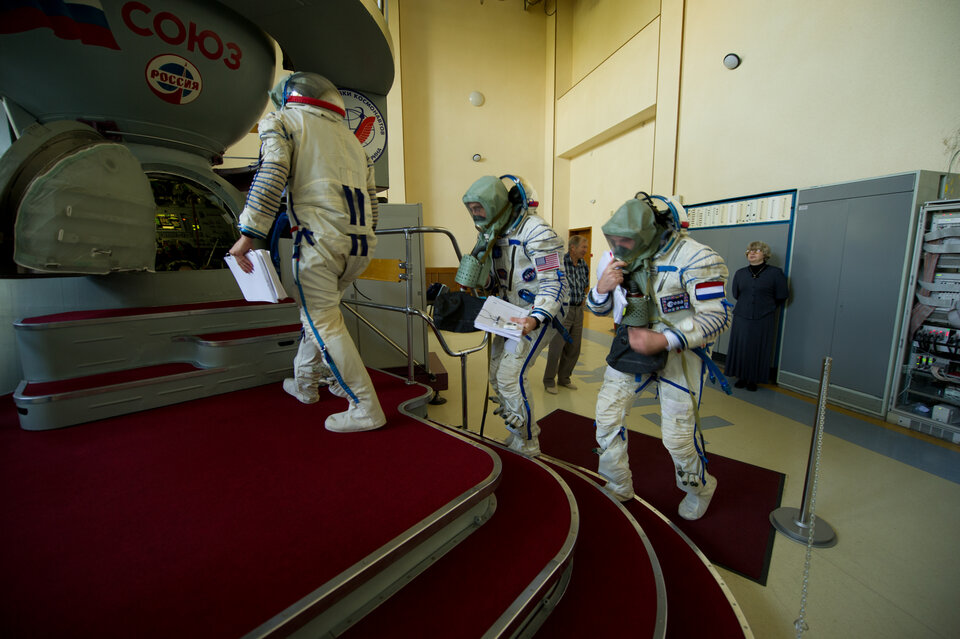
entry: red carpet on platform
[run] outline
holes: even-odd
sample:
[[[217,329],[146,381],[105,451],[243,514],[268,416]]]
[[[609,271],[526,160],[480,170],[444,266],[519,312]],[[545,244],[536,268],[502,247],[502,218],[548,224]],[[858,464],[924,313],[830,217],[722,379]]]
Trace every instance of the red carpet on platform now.
[[[26,431],[20,428],[11,396],[0,397],[0,501],[3,505],[3,524],[0,528],[0,637],[234,638],[244,635],[374,551],[494,475],[497,461],[489,452],[400,413],[398,405],[430,394],[429,389],[371,370],[389,424],[373,432],[331,433],[322,427],[326,415],[346,409],[346,401],[325,393],[321,402],[305,406],[284,393],[277,383],[58,430]]]
[[[497,507],[492,517],[406,586],[341,635],[346,639],[417,639],[481,637],[517,600],[537,595],[531,585],[556,561],[561,569],[568,564],[571,529],[576,532],[578,523],[565,489],[546,468],[515,453],[497,447],[502,466],[501,480],[496,492]],[[512,636],[514,626],[504,636]]]
[[[590,480],[562,465],[546,462],[567,483],[575,497],[580,516],[580,523],[572,575],[562,599],[538,631],[538,636],[556,639],[617,636],[628,629],[631,637],[655,637],[659,626],[666,625],[668,607],[662,599],[666,596],[660,566],[656,557],[651,558],[633,521],[625,515],[622,509]]]
[[[784,479],[784,474],[708,453],[709,472],[718,478],[718,488],[707,514],[698,521],[688,521],[678,517],[677,508],[684,495],[676,486],[671,458],[658,438],[630,431],[629,438],[629,453],[636,493],[668,518],[689,537],[712,562],[764,585],[767,578],[775,531],[769,522],[769,513],[780,506]],[[593,451],[596,445],[593,419],[562,410],[556,410],[538,421],[542,431],[540,438],[541,449],[546,454],[596,472],[598,457]]]

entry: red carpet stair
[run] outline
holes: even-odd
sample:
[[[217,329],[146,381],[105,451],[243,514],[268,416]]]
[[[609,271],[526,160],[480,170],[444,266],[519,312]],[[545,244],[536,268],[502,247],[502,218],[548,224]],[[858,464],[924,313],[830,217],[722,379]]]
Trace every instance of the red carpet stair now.
[[[325,415],[344,409],[343,400],[328,395],[309,407],[286,397],[277,382],[289,372],[299,333],[295,306],[222,302],[178,307],[73,313],[24,320],[16,324],[25,380],[0,406],[0,494],[12,526],[0,528],[0,563],[8,574],[0,591],[0,632],[3,636],[190,637],[346,636],[353,637],[582,637],[624,633],[639,637],[752,636],[712,566],[673,525],[638,499],[623,506],[601,491],[596,475],[550,458],[528,460],[471,434],[422,421],[431,389],[371,370],[389,425],[372,433],[332,434],[321,427]]]

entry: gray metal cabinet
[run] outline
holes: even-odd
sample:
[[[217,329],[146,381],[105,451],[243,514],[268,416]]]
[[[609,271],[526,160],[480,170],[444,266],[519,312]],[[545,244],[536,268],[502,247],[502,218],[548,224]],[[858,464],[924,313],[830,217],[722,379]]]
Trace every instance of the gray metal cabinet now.
[[[816,394],[824,356],[833,358],[829,397],[832,402],[883,417],[889,398],[913,234],[920,205],[936,197],[942,175],[927,170],[866,180],[799,190],[794,221],[790,270],[793,302],[785,312],[778,384],[808,394]]]

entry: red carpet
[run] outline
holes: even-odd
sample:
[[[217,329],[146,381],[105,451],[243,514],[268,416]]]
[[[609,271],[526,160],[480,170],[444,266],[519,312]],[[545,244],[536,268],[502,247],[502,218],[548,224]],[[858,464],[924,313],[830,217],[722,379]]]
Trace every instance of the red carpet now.
[[[709,569],[671,525],[639,501],[634,500],[626,504],[628,510],[634,517],[647,535],[656,551],[664,576],[668,606],[666,639],[687,639],[699,637],[721,638],[726,639],[743,638],[745,634],[739,618]]]
[[[565,565],[569,558],[558,556],[568,541],[571,525],[571,505],[563,488],[545,468],[509,451],[497,447],[496,452],[502,463],[501,481],[496,490],[497,507],[492,517],[426,570],[342,635],[346,639],[408,639],[481,637],[518,597],[534,595],[526,590],[552,560]],[[503,635],[509,637],[515,628],[511,628]]]
[[[59,430],[23,431],[19,425],[11,396],[0,398],[0,499],[5,513],[0,531],[0,635],[7,637],[232,637],[242,636],[460,495],[490,476],[495,462],[488,453],[399,413],[396,406],[430,391],[371,370],[389,425],[374,432],[338,434],[323,429],[325,415],[347,408],[345,400],[328,395],[316,405],[303,405],[284,393],[278,383]]]
[[[618,506],[589,480],[560,465],[545,462],[566,482],[575,496],[580,516],[580,524],[571,579],[560,602],[541,627],[536,635],[551,638],[615,637],[628,628],[632,637],[655,637],[659,598],[664,594],[658,593],[653,564],[634,525]],[[662,615],[666,618],[668,606],[663,605]],[[600,611],[617,611],[608,614]]]
[[[706,515],[698,521],[686,521],[677,515],[677,507],[684,494],[676,487],[671,458],[659,439],[631,431],[629,438],[629,452],[636,493],[677,525],[712,562],[765,585],[775,531],[769,522],[769,513],[780,506],[784,474],[708,453],[710,473],[718,478],[719,486]],[[542,431],[540,439],[542,451],[546,454],[595,471],[597,467],[597,455],[591,451],[595,448],[593,419],[557,409],[539,422]]]

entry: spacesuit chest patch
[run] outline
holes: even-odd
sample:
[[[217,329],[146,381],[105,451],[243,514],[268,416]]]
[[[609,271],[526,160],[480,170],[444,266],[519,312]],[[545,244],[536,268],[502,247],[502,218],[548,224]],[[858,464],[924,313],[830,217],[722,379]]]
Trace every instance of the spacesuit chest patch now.
[[[500,268],[498,269],[497,270],[497,274],[501,281],[506,281],[508,274],[505,268]]]
[[[661,309],[664,314],[691,309],[689,296],[685,291],[684,293],[660,298]]]
[[[536,273],[533,268],[529,268],[524,270],[522,274],[522,279],[526,282],[530,282],[536,279]]]
[[[558,269],[560,268],[560,257],[559,253],[555,252],[539,257],[535,257],[534,262],[537,271],[540,272]]]
[[[708,282],[702,282],[695,285],[695,292],[697,301],[702,301],[712,299],[721,298],[725,296],[724,289],[724,285],[723,281],[712,281]]]

